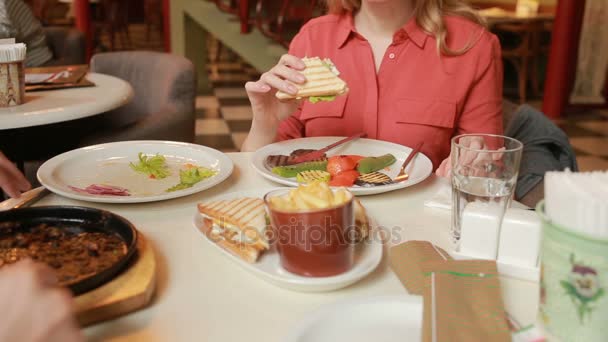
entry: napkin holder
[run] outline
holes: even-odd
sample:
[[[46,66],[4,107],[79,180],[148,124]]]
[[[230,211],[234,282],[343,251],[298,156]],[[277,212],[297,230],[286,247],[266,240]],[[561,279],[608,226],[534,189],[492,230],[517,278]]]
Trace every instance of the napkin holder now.
[[[0,63],[0,107],[9,107],[23,104],[25,101],[25,78],[24,65],[23,61],[14,61],[10,62]]]
[[[540,282],[540,261],[539,254],[540,250],[541,224],[540,220],[533,211],[514,208],[508,208],[502,222],[481,210],[473,211],[469,213],[465,212],[463,216],[468,215],[474,219],[463,219],[461,246],[467,244],[468,248],[457,251],[454,249],[449,252],[452,257],[457,260],[465,260],[472,259],[496,261],[498,272],[501,276],[536,283]],[[494,246],[488,247],[490,240],[495,241]],[[473,225],[475,227],[465,226],[465,224]],[[475,248],[476,242],[479,247]]]

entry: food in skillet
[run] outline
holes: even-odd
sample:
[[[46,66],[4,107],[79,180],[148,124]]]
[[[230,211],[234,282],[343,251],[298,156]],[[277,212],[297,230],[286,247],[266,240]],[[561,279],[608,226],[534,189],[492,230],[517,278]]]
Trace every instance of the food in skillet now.
[[[333,156],[328,158],[324,157],[318,160],[295,164],[291,162],[299,155],[313,151],[311,150],[296,150],[288,156],[280,155],[272,155],[267,157],[266,164],[271,170],[275,174],[285,178],[296,178],[297,183],[306,184],[316,181],[328,182],[330,186],[337,186],[350,187],[355,185],[363,187],[371,187],[391,184],[393,180],[388,176],[380,171],[390,166],[396,162],[396,158],[391,154],[387,154],[380,156],[341,155]]]
[[[5,222],[0,225],[0,269],[5,265],[14,263],[27,258],[44,263],[55,269],[59,285],[68,286],[111,267],[127,253],[127,244],[117,235],[103,232],[83,231],[69,227],[50,226],[44,223],[29,227],[22,227],[18,222]]]

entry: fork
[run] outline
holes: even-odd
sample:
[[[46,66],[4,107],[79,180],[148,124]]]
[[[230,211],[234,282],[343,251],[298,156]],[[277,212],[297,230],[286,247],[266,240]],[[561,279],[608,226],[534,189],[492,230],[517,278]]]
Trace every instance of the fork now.
[[[402,165],[401,169],[399,173],[395,179],[394,178],[393,182],[399,182],[407,180],[409,178],[409,174],[406,173],[405,170],[408,165],[420,151],[424,143],[422,140],[412,151],[408,156]]]

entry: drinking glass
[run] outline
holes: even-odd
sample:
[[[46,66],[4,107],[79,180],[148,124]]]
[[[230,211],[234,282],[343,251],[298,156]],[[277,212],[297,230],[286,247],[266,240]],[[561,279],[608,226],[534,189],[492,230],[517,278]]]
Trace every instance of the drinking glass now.
[[[464,134],[453,138],[451,144],[452,216],[452,239],[458,251],[461,232],[462,214],[467,203],[478,202],[486,203],[493,206],[494,212],[502,216],[498,219],[501,221],[505,211],[509,205],[515,189],[523,147],[522,143],[515,139],[499,135],[481,134]]]

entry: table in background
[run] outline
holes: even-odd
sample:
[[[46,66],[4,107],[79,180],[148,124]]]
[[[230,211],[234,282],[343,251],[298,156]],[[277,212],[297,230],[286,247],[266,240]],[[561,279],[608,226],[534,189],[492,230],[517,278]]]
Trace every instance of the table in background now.
[[[96,85],[92,87],[72,88],[56,90],[26,92],[26,102],[22,105],[4,108],[0,108],[0,130],[21,128],[45,125],[88,117],[106,112],[119,107],[129,102],[133,96],[133,89],[129,83],[116,77],[95,73],[88,73],[86,78]]]
[[[134,205],[109,205],[79,202],[54,195],[47,196],[36,205],[80,205],[97,207],[112,211],[129,219],[152,243],[158,256],[159,271],[157,293],[151,307],[118,319],[87,328],[84,333],[92,340],[133,341],[247,341],[280,341],[292,327],[308,313],[321,305],[348,298],[408,294],[387,264],[386,254],[378,269],[360,282],[342,290],[325,293],[299,293],[277,287],[244,270],[209,244],[193,224],[197,203],[221,194],[256,189],[269,189],[277,186],[258,175],[250,166],[251,153],[232,153],[228,156],[235,162],[235,172],[224,183],[201,193],[169,201]],[[450,246],[450,211],[424,207],[422,203],[436,192],[441,182],[432,175],[427,181],[410,188],[379,195],[360,197],[370,214],[385,228],[395,227],[391,243],[415,239],[429,240],[443,247]],[[503,279],[502,284],[506,308],[522,325],[535,321],[538,299],[538,285],[511,279]]]

